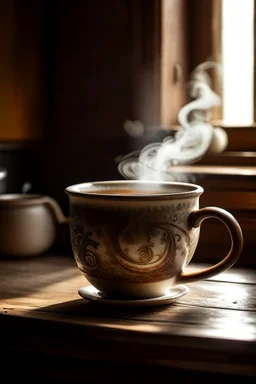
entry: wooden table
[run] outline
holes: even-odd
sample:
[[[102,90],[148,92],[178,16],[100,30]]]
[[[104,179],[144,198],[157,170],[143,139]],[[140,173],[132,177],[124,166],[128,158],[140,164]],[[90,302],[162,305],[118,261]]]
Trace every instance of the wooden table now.
[[[215,278],[189,285],[190,292],[171,305],[162,307],[142,308],[121,308],[102,306],[83,300],[77,293],[78,288],[87,284],[74,262],[72,255],[50,253],[36,258],[18,260],[2,259],[0,263],[0,318],[1,332],[2,372],[11,361],[13,368],[9,368],[8,373],[12,378],[40,378],[74,382],[114,382],[168,382],[175,378],[204,379],[228,375],[231,379],[234,375],[241,377],[245,381],[255,382],[256,374],[256,270],[233,268]],[[199,268],[199,265],[192,265],[190,269]]]

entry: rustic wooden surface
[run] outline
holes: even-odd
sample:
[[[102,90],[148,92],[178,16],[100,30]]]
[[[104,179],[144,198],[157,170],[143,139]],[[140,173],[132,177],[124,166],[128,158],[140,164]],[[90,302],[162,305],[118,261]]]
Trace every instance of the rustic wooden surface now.
[[[77,289],[88,284],[76,266],[72,255],[47,254],[40,257],[18,260],[0,259],[0,308],[1,344],[7,361],[11,359],[17,364],[33,358],[34,364],[44,377],[50,372],[58,377],[64,372],[74,378],[75,372],[82,372],[84,378],[93,378],[93,383],[99,379],[118,363],[118,367],[135,367],[137,378],[158,377],[159,382],[173,371],[178,375],[195,374],[224,374],[242,376],[249,381],[256,376],[256,271],[252,269],[233,268],[217,277],[205,281],[189,284],[190,292],[171,305],[148,308],[123,308],[100,306],[80,298]],[[194,264],[189,269],[199,268],[203,266]],[[76,365],[81,362],[80,371]],[[66,361],[73,362],[70,367]],[[49,367],[42,370],[42,365]]]

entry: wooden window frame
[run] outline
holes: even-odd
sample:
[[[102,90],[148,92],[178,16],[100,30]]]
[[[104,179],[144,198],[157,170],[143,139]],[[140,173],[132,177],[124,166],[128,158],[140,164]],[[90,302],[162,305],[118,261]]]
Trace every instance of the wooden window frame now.
[[[256,224],[255,214],[256,206],[255,190],[256,186],[256,123],[249,126],[226,126],[221,119],[222,113],[222,108],[213,109],[212,122],[214,126],[223,128],[228,136],[228,146],[224,152],[216,154],[207,154],[195,165],[183,167],[183,171],[196,174],[196,180],[204,187],[205,191],[201,198],[201,206],[214,205],[227,209],[237,218],[244,232],[244,252],[239,263],[252,267],[256,266],[254,259],[255,240],[254,235]],[[221,6],[222,0],[192,0],[184,3],[187,23],[187,39],[185,43],[188,54],[187,66],[184,67],[186,73],[184,77],[186,81],[189,75],[195,67],[203,62],[210,60],[221,62]],[[204,226],[197,251],[197,257],[199,261],[212,261],[218,259],[220,255],[218,250],[220,245],[227,249],[229,241],[227,233],[221,230],[215,222],[206,222]],[[221,85],[215,71],[211,72],[213,89],[222,97]],[[171,37],[166,30],[166,40],[171,41]],[[173,115],[169,115],[169,121],[174,124]],[[256,121],[256,100],[255,102],[254,115]],[[256,91],[256,76],[254,76],[254,87]],[[256,38],[254,49],[256,56]],[[208,247],[207,256],[204,252]]]

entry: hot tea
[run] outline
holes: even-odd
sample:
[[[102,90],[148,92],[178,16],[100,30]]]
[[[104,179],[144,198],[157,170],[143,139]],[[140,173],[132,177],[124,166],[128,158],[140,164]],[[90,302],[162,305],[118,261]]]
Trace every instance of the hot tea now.
[[[86,193],[101,195],[146,195],[161,194],[164,192],[161,190],[150,190],[132,189],[98,189],[90,191],[89,191]]]
[[[68,187],[66,191],[69,195],[71,208],[70,229],[72,248],[76,262],[80,270],[91,284],[106,297],[141,299],[148,299],[164,296],[169,290],[178,285],[204,279],[215,275],[231,267],[239,257],[242,247],[242,233],[239,225],[232,215],[228,212],[216,207],[211,207],[199,209],[199,198],[203,191],[202,187],[192,184],[167,182],[129,181],[123,180],[85,183]],[[199,238],[201,222],[207,218],[215,218],[222,221],[229,230],[231,238],[231,249],[227,256],[219,263],[203,270],[190,273],[183,271],[193,257]]]

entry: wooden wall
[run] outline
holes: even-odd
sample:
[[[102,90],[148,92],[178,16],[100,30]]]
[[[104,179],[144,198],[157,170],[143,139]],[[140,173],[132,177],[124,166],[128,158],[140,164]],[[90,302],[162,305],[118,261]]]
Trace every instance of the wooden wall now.
[[[135,149],[142,149],[145,143],[139,140],[135,140],[128,136],[124,129],[125,119],[140,120],[147,127],[158,127],[161,123],[161,94],[163,90],[161,84],[162,56],[165,51],[161,45],[162,27],[162,2],[158,0],[123,0],[115,1],[93,0],[59,1],[47,1],[46,13],[47,23],[46,45],[47,49],[46,71],[47,87],[47,122],[45,126],[45,139],[40,156],[41,166],[41,182],[44,192],[53,196],[65,205],[68,197],[64,195],[64,188],[68,185],[89,180],[110,179],[120,178],[115,161],[116,156],[126,154]],[[175,0],[168,0],[173,6],[168,12],[173,12],[173,28],[165,29],[170,36],[173,57],[169,56],[170,74],[175,61],[175,56],[178,52],[176,38],[180,19],[184,18],[184,8]],[[185,87],[181,83],[175,86],[175,92],[179,92],[178,103],[165,114],[170,124],[176,122],[177,108],[186,92]],[[184,59],[184,45],[181,53],[177,60]]]
[[[44,14],[44,5],[43,1],[21,0],[2,0],[0,3],[0,141],[16,141],[39,140],[43,137],[44,115],[44,72],[45,68],[44,61],[44,29],[45,25]]]
[[[37,143],[28,166],[35,192],[50,194],[66,206],[68,201],[63,189],[68,185],[89,180],[120,178],[115,161],[116,157],[136,149],[142,149],[148,139],[135,140],[124,131],[124,120],[139,120],[148,128],[156,131],[154,138],[157,142],[157,127],[163,124],[170,126],[177,123],[177,112],[186,99],[187,60],[186,31],[186,0],[76,0],[72,2],[65,0],[3,0],[0,5],[1,14],[0,33],[0,50],[2,61],[0,68],[0,141],[16,143]],[[183,68],[181,81],[175,81],[175,67],[178,63]],[[15,151],[4,154],[16,158],[19,166],[19,157]]]

